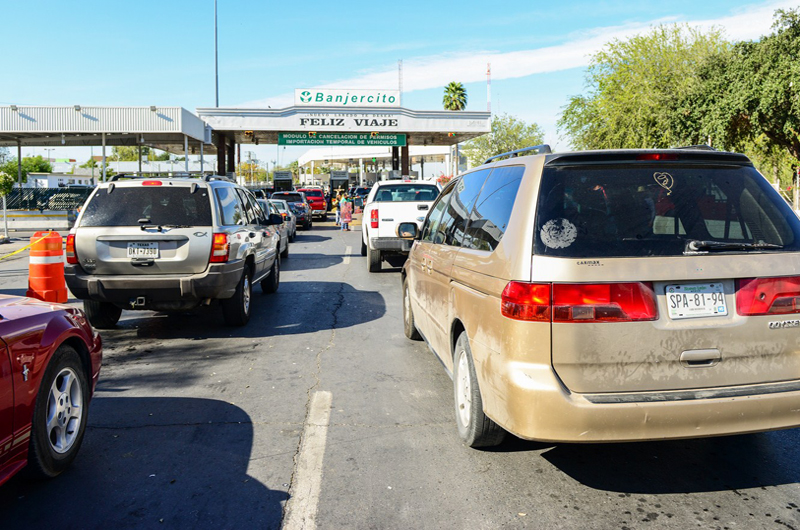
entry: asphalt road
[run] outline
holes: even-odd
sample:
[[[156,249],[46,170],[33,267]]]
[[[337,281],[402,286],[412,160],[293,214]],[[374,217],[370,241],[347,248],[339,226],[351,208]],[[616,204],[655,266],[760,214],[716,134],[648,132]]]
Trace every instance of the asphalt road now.
[[[0,489],[0,528],[259,528],[410,529],[548,528],[568,529],[717,528],[721,529],[800,528],[800,430],[699,440],[611,445],[551,445],[511,439],[492,451],[471,450],[460,443],[453,420],[452,382],[424,344],[405,340],[402,331],[399,269],[385,266],[383,273],[370,274],[360,252],[360,231],[344,232],[316,224],[311,232],[300,232],[283,267],[279,293],[255,297],[252,322],[245,328],[225,327],[219,306],[179,315],[126,311],[117,330],[103,332],[105,355],[100,384],[90,408],[89,425],[79,457],[68,471],[52,481],[30,482],[18,476]],[[0,293],[24,294],[27,259],[0,260]]]

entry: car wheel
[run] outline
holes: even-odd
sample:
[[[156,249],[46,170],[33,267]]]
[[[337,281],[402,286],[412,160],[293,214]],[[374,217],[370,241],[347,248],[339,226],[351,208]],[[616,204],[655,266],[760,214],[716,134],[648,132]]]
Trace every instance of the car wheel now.
[[[422,337],[416,327],[410,297],[410,291],[408,285],[408,281],[404,279],[403,286],[403,314],[404,332],[406,337],[411,340],[418,341],[422,339]]]
[[[381,251],[368,248],[367,249],[368,266],[369,272],[378,272],[382,269],[381,255]]]
[[[462,332],[457,341],[455,348],[453,377],[455,400],[455,409],[458,432],[463,441],[471,448],[496,446],[504,439],[506,432],[499,426],[484,414],[481,396],[471,351],[466,333]]]
[[[66,469],[76,456],[82,442],[86,426],[90,393],[87,374],[78,354],[71,346],[62,344],[53,355],[41,380],[35,403],[29,447],[29,465],[31,474],[39,478],[50,478],[56,476]]]
[[[271,294],[278,290],[280,282],[280,257],[276,257],[269,275],[267,278],[261,281],[262,293]]]
[[[122,309],[115,305],[107,302],[102,302],[94,300],[84,300],[83,303],[84,310],[90,323],[96,328],[101,329],[110,329],[115,327],[119,320],[121,315]]]
[[[310,221],[306,220],[304,223],[304,230],[308,230],[311,228],[311,224]]]
[[[290,235],[289,238],[289,243],[294,242],[296,235],[296,229],[294,229]]]
[[[363,256],[367,256],[367,248],[366,243],[365,243],[362,238],[361,247],[361,255]]]
[[[288,258],[289,256],[289,242],[287,237],[285,244],[285,246],[283,250],[280,254],[281,258]]]
[[[250,317],[252,298],[251,271],[249,267],[245,267],[239,283],[232,298],[222,300],[223,315],[227,324],[231,326],[243,326],[247,324]]]

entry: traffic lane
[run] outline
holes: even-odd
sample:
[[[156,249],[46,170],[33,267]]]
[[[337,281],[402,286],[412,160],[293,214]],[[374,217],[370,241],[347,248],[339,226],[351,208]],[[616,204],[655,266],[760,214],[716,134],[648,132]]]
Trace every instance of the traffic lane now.
[[[800,430],[682,441],[594,445],[548,444],[524,441],[511,436],[498,448],[482,451],[465,447],[458,437],[455,424],[452,381],[424,343],[406,340],[402,332],[400,276],[395,268],[380,274],[367,274],[366,258],[357,256],[344,281],[360,289],[381,291],[386,302],[386,315],[371,323],[337,330],[335,356],[324,356],[320,388],[332,390],[333,400],[317,522],[320,527],[377,528],[631,528],[744,527],[751,528],[800,527],[800,492],[797,485],[800,478]],[[344,315],[358,311],[355,306],[344,311]]]
[[[315,281],[313,264],[303,255],[319,253],[326,240],[299,237],[290,250],[297,272],[285,270],[281,287],[275,295],[255,295],[251,322],[244,328],[225,327],[218,306],[180,314],[125,311],[117,329],[103,331],[105,354],[98,390],[91,406],[85,443],[73,467],[55,480],[30,484],[19,477],[0,490],[0,528],[8,523],[86,527],[128,526],[147,527],[162,522],[181,527],[279,527],[294,471],[294,461],[303,428],[310,389],[317,384],[318,356],[330,346],[337,309],[351,296],[371,306],[375,316],[384,314],[381,294],[361,291],[331,279],[331,270],[320,270]],[[357,317],[349,325],[362,323],[365,317]],[[44,513],[38,506],[53,508]],[[295,277],[310,275],[306,281]]]

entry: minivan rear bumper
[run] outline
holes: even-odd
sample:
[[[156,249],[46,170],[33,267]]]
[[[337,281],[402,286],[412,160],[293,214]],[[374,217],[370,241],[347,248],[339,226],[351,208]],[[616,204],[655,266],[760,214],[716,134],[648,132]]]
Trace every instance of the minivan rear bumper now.
[[[564,387],[551,367],[518,362],[506,365],[509,369],[506,379],[503,411],[488,411],[500,425],[517,436],[526,439],[555,442],[617,442],[693,438],[768,431],[800,426],[800,384],[788,382],[687,391],[614,394],[573,394]]]
[[[128,307],[132,298],[144,297],[148,303],[171,302],[199,302],[205,299],[224,299],[232,297],[241,278],[244,265],[242,259],[233,262],[210,265],[205,272],[192,275],[97,275],[87,274],[77,265],[65,265],[65,277],[67,285],[77,299],[89,299],[113,303],[121,307]]]

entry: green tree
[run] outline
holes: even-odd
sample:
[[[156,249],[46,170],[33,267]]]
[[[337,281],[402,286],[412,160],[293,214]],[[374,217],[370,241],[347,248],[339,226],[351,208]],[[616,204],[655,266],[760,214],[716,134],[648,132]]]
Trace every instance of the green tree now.
[[[44,159],[40,154],[35,157],[24,157],[22,160],[22,182],[27,182],[27,175],[32,172],[41,173],[48,173],[52,172],[52,167],[50,163]],[[0,172],[3,172],[14,177],[15,181],[18,174],[18,169],[17,158],[8,161],[1,166],[0,167]]]
[[[116,161],[138,161],[139,151],[138,146],[114,146],[112,149],[112,153],[110,159]],[[147,160],[151,149],[147,146],[142,146],[142,154],[143,160]]]
[[[558,122],[558,127],[569,139],[575,149],[671,147],[683,143],[685,139],[675,132],[674,119],[683,98],[699,84],[698,70],[705,60],[726,50],[730,47],[716,28],[706,33],[686,25],[662,25],[653,28],[649,33],[638,35],[624,41],[616,39],[608,43],[591,58],[586,77],[588,93],[571,97]]]
[[[13,188],[16,183],[16,179],[11,175],[4,171],[0,171],[0,196],[4,196],[8,194]]]
[[[543,144],[544,132],[537,123],[528,124],[525,122],[507,114],[493,116],[490,133],[470,140],[464,146],[464,152],[473,166],[481,165],[488,157],[527,147]]]
[[[455,111],[464,110],[467,104],[467,93],[462,83],[458,82],[451,82],[444,88],[443,105],[445,110],[451,110]]]
[[[800,10],[776,10],[772,33],[756,42],[741,42],[706,61],[700,71],[700,82],[683,98],[681,112],[677,118],[677,127],[684,135],[693,139],[711,137],[713,145],[732,150],[743,150],[749,146],[759,148],[762,154],[769,154],[774,147],[784,151],[793,158],[796,164],[800,159]]]

